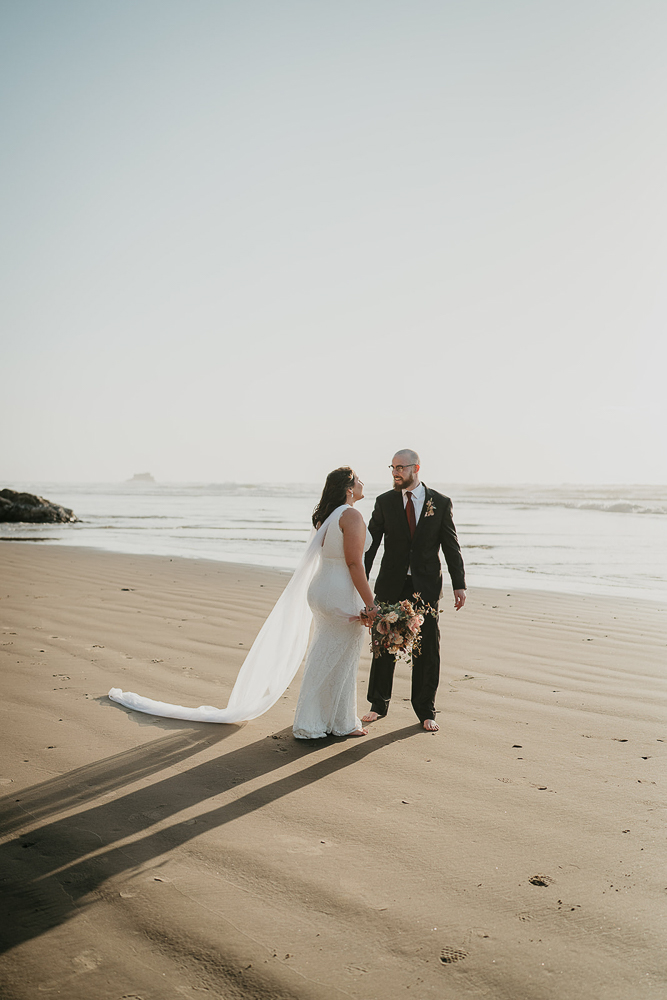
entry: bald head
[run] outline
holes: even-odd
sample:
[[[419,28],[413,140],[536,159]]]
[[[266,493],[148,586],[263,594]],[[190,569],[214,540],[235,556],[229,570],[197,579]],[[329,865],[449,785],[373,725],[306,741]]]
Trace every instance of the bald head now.
[[[418,453],[410,449],[402,449],[395,454],[393,460],[393,465],[400,464],[407,465],[407,464],[420,466],[421,462]]]

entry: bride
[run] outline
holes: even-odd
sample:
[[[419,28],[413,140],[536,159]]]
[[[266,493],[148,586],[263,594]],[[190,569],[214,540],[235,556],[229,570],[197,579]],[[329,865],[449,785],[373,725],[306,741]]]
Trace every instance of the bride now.
[[[362,737],[367,734],[356,714],[356,686],[357,668],[364,636],[363,623],[371,621],[376,612],[373,595],[365,573],[363,556],[371,541],[361,514],[354,509],[355,502],[363,498],[363,484],[349,467],[333,470],[327,477],[321,499],[313,514],[313,524],[317,529],[326,521],[330,523],[323,539],[320,565],[309,588],[307,598],[314,617],[314,633],[307,655],[293,729],[294,736],[302,739],[349,735]],[[363,612],[358,606],[364,601]]]
[[[328,734],[365,736],[356,714],[356,673],[364,632],[363,625],[371,622],[377,612],[363,566],[363,551],[371,541],[360,513],[354,510],[354,503],[363,497],[363,484],[349,467],[330,472],[313,518],[314,530],[299,565],[257,636],[239,672],[226,709],[205,705],[194,708],[162,702],[116,688],[110,689],[108,698],[132,710],[158,716],[198,722],[233,723],[255,719],[274,705],[292,681],[306,652],[314,612],[315,630],[307,661],[293,730],[298,738],[324,737]]]

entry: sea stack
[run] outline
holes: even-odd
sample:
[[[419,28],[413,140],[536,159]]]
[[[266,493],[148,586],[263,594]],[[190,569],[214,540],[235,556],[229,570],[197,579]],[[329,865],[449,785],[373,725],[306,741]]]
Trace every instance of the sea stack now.
[[[129,483],[139,482],[140,483],[155,483],[156,481],[150,472],[140,473],[134,474],[132,478],[126,481]]]

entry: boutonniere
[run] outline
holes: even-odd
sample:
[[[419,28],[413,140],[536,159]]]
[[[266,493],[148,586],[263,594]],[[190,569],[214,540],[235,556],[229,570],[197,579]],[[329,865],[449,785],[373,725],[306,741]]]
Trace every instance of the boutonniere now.
[[[425,517],[429,517],[434,515],[436,510],[431,499],[428,499],[426,503]]]

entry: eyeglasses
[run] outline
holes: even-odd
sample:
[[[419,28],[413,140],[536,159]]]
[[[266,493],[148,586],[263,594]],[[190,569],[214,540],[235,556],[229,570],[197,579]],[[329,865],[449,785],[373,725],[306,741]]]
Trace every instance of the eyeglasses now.
[[[416,466],[413,464],[411,465],[405,465],[407,466],[399,465],[395,465],[397,466],[391,465],[387,467],[393,471],[400,474],[407,469],[411,468]]]

